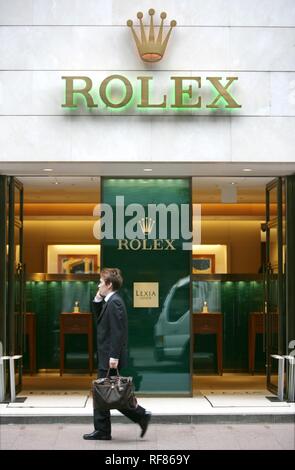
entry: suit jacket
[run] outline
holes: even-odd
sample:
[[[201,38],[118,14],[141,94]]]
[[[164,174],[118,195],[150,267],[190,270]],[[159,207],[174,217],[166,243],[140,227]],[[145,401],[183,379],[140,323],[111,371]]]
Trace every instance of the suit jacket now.
[[[93,301],[93,306],[96,317],[97,329],[97,343],[98,365],[98,369],[102,369],[107,370],[109,367],[109,360],[111,357],[119,360],[119,368],[127,366],[127,358],[128,330],[127,313],[125,305],[119,294],[115,292],[106,303],[102,302],[97,303]]]

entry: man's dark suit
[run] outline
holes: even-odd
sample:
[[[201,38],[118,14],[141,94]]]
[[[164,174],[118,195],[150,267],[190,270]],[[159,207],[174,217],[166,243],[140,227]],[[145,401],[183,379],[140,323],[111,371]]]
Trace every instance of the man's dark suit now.
[[[116,291],[106,302],[93,302],[94,310],[96,315],[97,329],[97,344],[98,366],[99,377],[101,378],[106,376],[109,366],[109,362],[110,358],[119,359],[118,369],[127,366],[128,346],[128,327],[126,307],[122,299]],[[110,411],[100,411],[94,408],[94,426],[95,430],[99,431],[104,435],[111,436],[111,430]],[[119,411],[133,421],[140,424],[142,418],[145,414],[145,409],[138,405],[135,410],[121,409]]]
[[[119,359],[119,368],[123,367],[127,365],[127,351],[128,335],[127,314],[125,304],[117,292],[115,292],[105,304],[105,302],[93,303],[97,319],[97,342],[98,368],[101,369],[108,370],[110,357],[117,359]]]

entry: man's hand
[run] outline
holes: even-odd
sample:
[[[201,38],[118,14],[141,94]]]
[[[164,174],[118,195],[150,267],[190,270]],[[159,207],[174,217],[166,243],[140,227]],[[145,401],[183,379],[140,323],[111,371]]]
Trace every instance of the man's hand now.
[[[99,290],[98,290],[94,298],[94,302],[98,303],[102,302],[104,298],[99,294]]]
[[[99,290],[98,290],[95,297],[98,299],[96,300],[103,300],[104,297],[101,296],[99,292]]]
[[[113,369],[117,369],[118,365],[118,361],[119,363],[118,359],[110,358],[109,363],[109,368]]]

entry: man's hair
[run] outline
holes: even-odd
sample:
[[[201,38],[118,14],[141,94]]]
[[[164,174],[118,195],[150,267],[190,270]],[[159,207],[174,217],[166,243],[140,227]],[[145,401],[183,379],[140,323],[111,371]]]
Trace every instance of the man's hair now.
[[[115,291],[121,288],[123,281],[122,275],[120,269],[116,268],[104,268],[100,273],[100,277],[103,278],[104,282],[107,284],[112,283],[113,290]]]

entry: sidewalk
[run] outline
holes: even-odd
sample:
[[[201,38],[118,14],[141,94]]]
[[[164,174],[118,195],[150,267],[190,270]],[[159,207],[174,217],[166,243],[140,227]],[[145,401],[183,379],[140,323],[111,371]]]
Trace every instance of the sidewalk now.
[[[92,431],[92,426],[88,424],[31,424],[27,425],[15,424],[2,425],[0,432],[0,450],[65,450],[72,451],[83,450],[110,451],[109,456],[125,450],[139,451],[144,450],[163,450],[162,454],[170,450],[183,450],[179,454],[186,450],[295,450],[294,424],[288,424],[188,424],[157,424],[153,419],[143,440],[139,438],[139,427],[133,423],[125,424],[113,423],[112,428],[112,441],[84,441],[82,435]],[[96,463],[100,458],[100,454],[95,453]],[[14,453],[11,458],[19,456]]]

